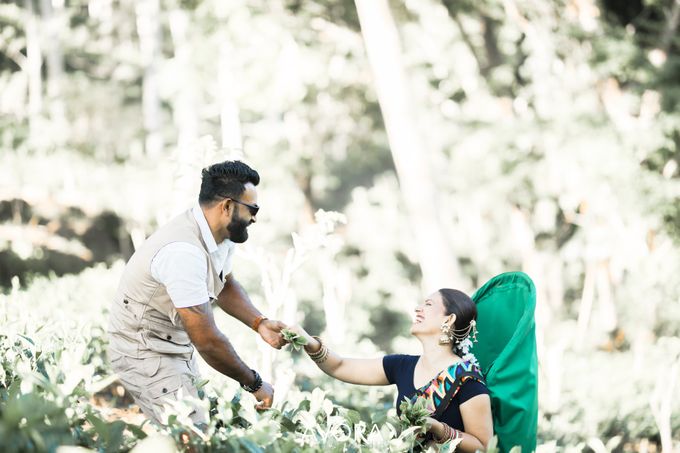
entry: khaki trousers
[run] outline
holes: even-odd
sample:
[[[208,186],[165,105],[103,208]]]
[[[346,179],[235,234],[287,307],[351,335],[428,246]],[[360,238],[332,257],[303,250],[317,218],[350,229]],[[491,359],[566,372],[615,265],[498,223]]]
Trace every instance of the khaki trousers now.
[[[167,404],[177,401],[179,389],[182,389],[183,397],[191,396],[198,399],[198,390],[195,384],[199,379],[198,369],[195,355],[189,360],[185,360],[168,355],[138,359],[122,355],[109,351],[109,359],[112,367],[127,391],[131,394],[146,416],[160,425],[165,425],[164,411]],[[198,426],[205,426],[208,422],[208,414],[205,409],[195,404],[188,402],[193,410],[190,415],[191,420]]]

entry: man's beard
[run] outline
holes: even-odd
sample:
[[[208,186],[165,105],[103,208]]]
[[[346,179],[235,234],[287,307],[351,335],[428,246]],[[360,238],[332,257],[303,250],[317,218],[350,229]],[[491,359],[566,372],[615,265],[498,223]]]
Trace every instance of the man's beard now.
[[[239,216],[238,211],[234,211],[234,214],[230,222],[227,226],[227,229],[229,233],[229,238],[232,242],[237,243],[244,243],[248,238],[248,234],[247,227],[251,224]]]

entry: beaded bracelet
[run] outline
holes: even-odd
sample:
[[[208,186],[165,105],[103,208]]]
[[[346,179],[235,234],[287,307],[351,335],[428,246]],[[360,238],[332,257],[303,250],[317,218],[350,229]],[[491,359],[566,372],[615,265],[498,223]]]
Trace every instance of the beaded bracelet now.
[[[316,337],[312,337],[317,340],[320,344],[319,350],[313,353],[308,352],[309,357],[316,363],[319,364],[325,362],[328,356],[329,350],[320,338],[315,336]]]
[[[311,337],[313,338],[319,342],[319,349],[315,352],[311,352],[307,351],[307,354],[312,358],[318,357],[322,355],[324,344],[320,337],[315,336]]]
[[[242,384],[240,384],[243,389],[251,393],[255,393],[257,391],[262,387],[263,383],[263,381],[261,377],[257,371],[251,369],[252,374],[253,372],[254,382],[252,386],[251,386],[240,383]]]
[[[444,433],[442,437],[436,437],[435,439],[438,444],[442,444],[448,441],[456,440],[457,439],[462,438],[462,432],[456,429],[452,428],[447,424],[442,422],[444,429]]]
[[[323,348],[323,355],[320,357],[316,359],[311,359],[316,362],[315,363],[319,364],[323,363],[327,360],[329,352],[328,348],[325,345]]]
[[[254,321],[251,327],[255,332],[258,332],[259,327],[262,321],[267,320],[269,319],[265,316],[259,315]]]

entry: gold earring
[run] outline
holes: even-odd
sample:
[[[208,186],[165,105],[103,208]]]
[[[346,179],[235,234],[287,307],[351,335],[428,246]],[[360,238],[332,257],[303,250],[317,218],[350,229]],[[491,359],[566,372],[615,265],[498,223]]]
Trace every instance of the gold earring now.
[[[441,327],[442,334],[439,339],[439,344],[442,345],[450,344],[451,340],[449,331],[449,327],[446,322],[444,322]]]

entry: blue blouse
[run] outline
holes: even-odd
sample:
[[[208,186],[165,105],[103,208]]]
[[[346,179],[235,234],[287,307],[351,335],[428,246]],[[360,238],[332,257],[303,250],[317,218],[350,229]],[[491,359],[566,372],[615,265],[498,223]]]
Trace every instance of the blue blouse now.
[[[416,389],[413,382],[415,366],[420,356],[397,354],[392,355],[387,355],[383,357],[383,366],[385,374],[389,382],[397,386],[398,394],[396,405],[397,413],[400,414],[399,406],[405,398],[409,399],[415,395]],[[481,394],[489,394],[488,388],[483,384],[473,379],[464,382],[460,389],[440,418],[439,421],[446,423],[451,427],[458,430],[465,431],[460,409],[460,405],[472,398]]]

